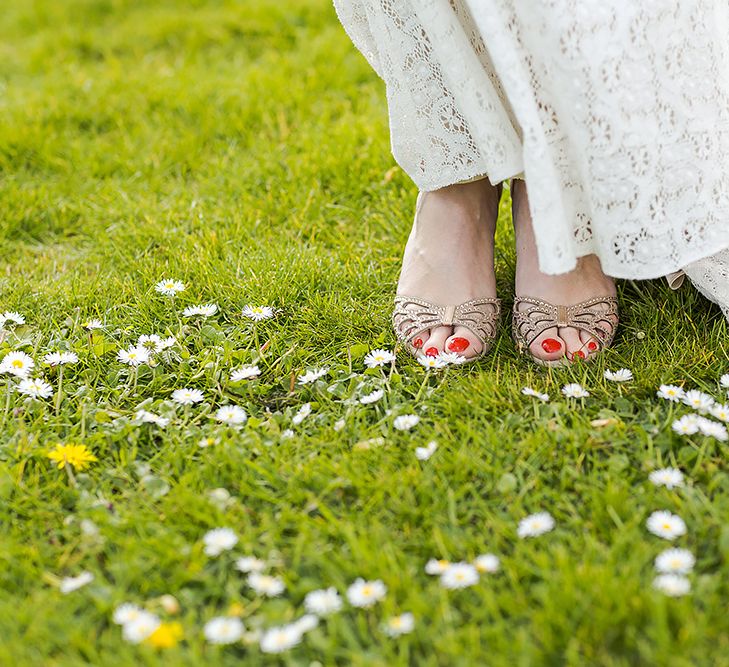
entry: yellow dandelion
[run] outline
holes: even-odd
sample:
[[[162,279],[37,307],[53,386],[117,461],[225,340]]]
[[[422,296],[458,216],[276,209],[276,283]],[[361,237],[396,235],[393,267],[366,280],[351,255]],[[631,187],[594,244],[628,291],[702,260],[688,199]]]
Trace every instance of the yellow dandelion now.
[[[60,470],[67,464],[71,465],[78,471],[84,470],[90,463],[98,460],[96,456],[83,444],[70,444],[64,445],[59,443],[52,451],[47,454],[48,458],[57,463]]]
[[[182,625],[178,622],[163,622],[157,628],[146,640],[147,643],[156,648],[174,648],[182,638],[184,634]]]

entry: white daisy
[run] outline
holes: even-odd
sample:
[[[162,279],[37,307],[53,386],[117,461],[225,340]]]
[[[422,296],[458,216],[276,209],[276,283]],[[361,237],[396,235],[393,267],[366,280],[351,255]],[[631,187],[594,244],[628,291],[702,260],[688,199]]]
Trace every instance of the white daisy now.
[[[155,285],[155,291],[166,296],[174,296],[185,289],[185,285],[181,281],[177,280],[166,279],[159,282]]]
[[[561,391],[564,396],[570,398],[585,398],[590,396],[589,392],[585,389],[578,383],[572,383],[564,386]]]
[[[500,560],[496,555],[489,553],[476,557],[473,564],[480,573],[493,573],[498,571],[500,566]]]
[[[729,422],[729,405],[725,404],[720,404],[716,403],[711,409],[710,412],[712,416],[719,420],[723,422]]]
[[[548,394],[539,392],[530,387],[525,387],[520,391],[523,395],[537,398],[542,401],[547,402],[551,399]]]
[[[664,486],[669,489],[683,486],[684,477],[682,472],[675,468],[669,467],[652,471],[649,476],[649,480],[656,486]]]
[[[273,576],[262,574],[258,572],[251,572],[247,579],[247,583],[256,593],[270,597],[275,597],[281,594],[285,589],[285,584],[281,579]]]
[[[725,388],[729,388],[729,374],[725,374],[723,375],[722,375],[719,381],[721,386]]]
[[[94,575],[91,572],[85,571],[74,577],[66,577],[61,580],[59,586],[60,593],[66,594],[76,590],[88,584],[94,579]]]
[[[380,400],[384,395],[384,390],[378,389],[370,393],[363,396],[359,399],[360,404],[366,405],[374,403]]]
[[[420,417],[416,415],[412,414],[407,414],[398,416],[393,420],[393,424],[394,428],[398,430],[405,431],[409,430],[415,427],[420,421]]]
[[[13,351],[5,355],[0,365],[0,374],[7,373],[17,377],[24,378],[28,376],[34,368],[35,364],[34,360],[24,352],[18,351]]]
[[[203,630],[205,638],[209,643],[222,645],[227,644],[232,644],[238,642],[241,638],[245,629],[241,620],[236,617],[215,617],[206,623]]]
[[[293,623],[288,625],[273,627],[266,631],[261,638],[260,643],[260,648],[262,652],[276,654],[287,650],[300,643],[302,637],[302,633],[299,627]]]
[[[161,352],[164,348],[163,340],[158,334],[145,334],[139,336],[137,343],[137,347],[145,350],[149,353],[156,353]]]
[[[127,622],[123,624],[122,631],[122,635],[125,640],[131,643],[137,644],[148,638],[161,624],[161,620],[156,615],[146,611],[140,610],[140,612]]]
[[[451,565],[450,561],[442,559],[438,559],[430,558],[424,568],[426,573],[430,575],[441,575]]]
[[[439,353],[438,358],[442,361],[448,365],[459,365],[464,363],[469,360],[467,357],[458,353],[454,352],[444,352]]]
[[[164,428],[169,424],[170,420],[169,418],[162,417],[146,410],[140,409],[135,414],[134,420],[144,423],[152,423]]]
[[[391,637],[397,637],[402,635],[411,633],[414,629],[415,625],[415,620],[412,613],[407,612],[397,616],[389,618],[383,625],[383,629],[386,634]]]
[[[280,433],[282,434],[280,435],[281,439],[289,439],[294,437],[295,435],[294,431],[290,429],[286,429]]]
[[[171,397],[173,401],[181,405],[192,405],[201,402],[204,398],[203,392],[197,389],[185,388],[174,390]]]
[[[372,368],[384,366],[395,361],[396,355],[388,350],[380,349],[374,349],[365,356],[364,363],[368,368]]]
[[[208,491],[208,499],[222,511],[234,503],[235,499],[226,488],[222,487],[216,488]]]
[[[74,364],[78,362],[78,356],[72,352],[56,352],[45,355],[44,360],[45,363],[51,366],[56,366],[70,364]]]
[[[265,561],[252,556],[245,556],[237,559],[235,565],[236,569],[244,573],[261,572],[266,566]]]
[[[446,367],[447,363],[443,359],[438,356],[430,356],[422,354],[417,354],[416,357],[417,362],[423,366],[428,369],[438,369]]]
[[[697,433],[699,429],[698,422],[695,415],[685,415],[682,417],[674,421],[672,425],[672,430],[678,434],[683,435],[691,435]]]
[[[317,627],[319,623],[319,619],[317,615],[313,614],[306,614],[301,617],[291,624],[298,629],[302,634],[310,631]]]
[[[118,361],[128,365],[136,367],[146,363],[149,361],[149,353],[147,349],[142,346],[137,346],[124,350],[119,350],[117,357]]]
[[[433,455],[437,449],[437,444],[435,441],[431,441],[424,447],[415,447],[415,455],[418,460],[425,461],[429,459]]]
[[[384,583],[380,580],[370,581],[366,581],[359,577],[347,590],[347,597],[352,606],[362,608],[369,608],[386,595],[387,589]]]
[[[625,368],[621,368],[616,371],[605,370],[604,375],[605,379],[615,382],[626,382],[635,379],[631,370]]]
[[[242,311],[242,315],[256,321],[272,318],[274,315],[274,311],[272,307],[266,306],[256,306],[246,305]]]
[[[698,427],[701,433],[706,436],[715,438],[723,442],[729,440],[729,433],[723,424],[699,416],[698,423]]]
[[[236,534],[232,529],[226,528],[218,528],[208,531],[203,537],[204,549],[204,553],[209,556],[217,556],[224,551],[232,549],[238,543],[238,538]]]
[[[685,404],[703,414],[707,413],[713,405],[715,401],[711,396],[703,392],[696,390],[690,390],[685,393],[681,400]]]
[[[302,423],[305,418],[311,414],[311,404],[307,402],[303,404],[297,412],[292,418],[292,422],[294,425],[298,425]]]
[[[243,424],[247,421],[247,416],[246,412],[242,407],[235,405],[227,405],[219,408],[215,414],[215,419],[220,422],[233,426],[239,426]]]
[[[298,378],[298,384],[303,385],[309,384],[314,382],[328,373],[329,369],[327,366],[323,368],[310,370],[305,373]]]
[[[344,419],[339,419],[334,423],[333,428],[335,432],[337,432],[341,431],[345,427],[346,423]]]
[[[26,321],[24,316],[17,312],[13,311],[6,311],[0,315],[0,328],[2,328],[7,322],[11,322],[17,325],[25,324]]]
[[[123,603],[115,608],[112,618],[113,622],[118,625],[125,625],[137,619],[141,613],[145,611],[136,605],[128,603]]]
[[[22,379],[17,388],[18,392],[36,399],[41,398],[49,398],[53,393],[52,386],[41,378],[35,379]]]
[[[88,330],[93,330],[100,329],[104,327],[103,323],[97,319],[91,319],[81,325]]]
[[[214,445],[219,443],[219,439],[213,437],[208,436],[201,438],[198,444],[199,447],[204,448],[210,447]]]
[[[232,382],[239,382],[243,380],[255,378],[261,374],[261,371],[258,365],[248,365],[232,371],[230,378]]]
[[[540,512],[529,515],[521,520],[518,526],[517,533],[520,538],[535,537],[550,531],[555,527],[555,521],[549,512]]]
[[[309,612],[321,616],[325,616],[339,611],[342,606],[342,600],[338,592],[333,586],[329,588],[311,591],[305,596],[304,603],[305,609]]]
[[[458,589],[472,586],[479,582],[479,577],[478,570],[473,565],[463,562],[450,564],[441,575],[440,580],[441,585],[448,589]]]
[[[184,309],[182,313],[183,317],[192,317],[197,316],[208,317],[214,315],[218,310],[218,305],[211,303],[208,304],[189,306]]]
[[[646,522],[646,526],[649,531],[657,536],[668,540],[672,540],[686,533],[686,526],[683,520],[679,516],[671,514],[669,511],[656,511],[649,516]]]
[[[663,574],[656,577],[653,581],[653,587],[657,590],[671,597],[677,597],[685,595],[689,593],[691,588],[690,581],[685,577],[674,574]]]
[[[691,552],[685,549],[675,548],[671,548],[664,551],[657,556],[654,563],[656,570],[661,573],[670,573],[684,575],[690,573],[695,564],[695,557]]]
[[[680,402],[684,395],[684,390],[679,386],[662,384],[657,391],[657,396],[666,400],[673,402]]]

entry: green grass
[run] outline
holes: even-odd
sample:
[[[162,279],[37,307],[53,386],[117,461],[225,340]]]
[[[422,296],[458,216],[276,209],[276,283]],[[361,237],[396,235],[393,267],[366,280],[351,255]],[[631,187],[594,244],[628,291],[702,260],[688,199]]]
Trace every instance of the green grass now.
[[[727,327],[719,312],[687,288],[674,294],[662,282],[620,284],[623,323],[615,347],[589,367],[544,372],[517,355],[504,326],[494,353],[478,365],[430,375],[401,353],[383,404],[355,405],[347,399],[385,383],[379,370],[363,373],[362,356],[370,347],[393,347],[388,314],[416,190],[405,174],[392,167],[383,86],[349,42],[327,0],[219,1],[41,0],[6,4],[0,16],[0,310],[20,310],[28,323],[5,336],[0,353],[20,348],[40,360],[48,350],[75,349],[82,361],[66,370],[60,411],[50,401],[28,401],[13,392],[0,432],[0,586],[0,664],[7,665],[400,665],[728,665],[729,474],[726,443],[671,433],[673,415],[689,412],[654,397],[660,382],[676,382],[718,395],[717,378],[727,371]],[[346,606],[279,659],[263,655],[256,645],[210,646],[202,636],[203,623],[239,603],[248,628],[268,627],[298,618],[306,591],[332,585],[342,592],[358,576],[386,582],[388,597],[369,611]],[[669,544],[647,533],[644,520],[655,509],[670,509],[686,519],[688,534],[676,542],[697,554],[691,596],[672,600],[651,589],[653,557]],[[185,637],[178,647],[162,651],[126,643],[111,618],[114,607],[125,600],[153,606],[163,593],[178,597]],[[467,560],[489,550],[502,558],[502,570],[464,591],[446,591],[422,570],[429,557]],[[172,362],[140,370],[136,385],[115,354],[145,332],[175,335],[181,343]],[[286,581],[287,593],[276,600],[258,600],[231,565],[235,554],[264,557]],[[73,480],[45,457],[56,442],[85,442],[100,460]],[[510,306],[514,261],[505,197],[497,248],[499,292]],[[232,526],[241,539],[235,551],[211,560],[202,552],[202,535],[215,526]],[[533,540],[518,540],[515,525],[525,514],[548,509],[558,522],[555,531]],[[244,405],[252,419],[239,433],[214,425],[207,412],[228,401]],[[678,465],[688,477],[686,489],[667,491],[646,481],[651,468]],[[390,640],[379,627],[384,619],[404,610],[417,616],[414,634]],[[168,402],[172,389],[188,385],[205,390],[206,402],[186,413]],[[148,409],[175,416],[167,429],[133,426],[131,416],[142,401]],[[215,301],[222,312],[202,325],[180,320],[182,306]],[[281,311],[275,319],[254,325],[239,316],[246,303],[268,303]],[[262,378],[238,387],[227,382],[231,367],[258,360]],[[170,275],[188,284],[174,304],[154,293],[153,284]],[[94,582],[66,596],[57,591],[58,577],[92,571]],[[317,385],[291,388],[292,375],[326,364],[331,373]],[[394,431],[388,410],[421,414],[421,423],[410,433]],[[560,398],[559,388],[571,380],[583,383],[593,395],[578,403]],[[602,379],[604,368],[631,367],[637,380],[619,387]],[[280,436],[305,400],[315,408],[291,439]],[[551,393],[553,402],[539,405],[519,393],[525,384]],[[429,462],[417,462],[412,451],[434,438],[440,447]],[[225,487],[235,499],[223,510],[210,501],[209,491]],[[103,319],[108,327],[91,337],[80,325],[91,316]],[[212,448],[197,447],[203,434],[220,438]],[[84,519],[95,522],[98,537],[80,530]],[[602,429],[590,424],[597,417],[614,420]]]

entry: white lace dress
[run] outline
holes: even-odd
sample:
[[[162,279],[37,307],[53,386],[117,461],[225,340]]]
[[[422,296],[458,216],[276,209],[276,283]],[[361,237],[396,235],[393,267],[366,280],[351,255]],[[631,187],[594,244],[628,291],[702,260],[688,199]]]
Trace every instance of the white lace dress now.
[[[553,274],[573,270],[578,256],[598,254],[605,272],[616,278],[651,279],[683,269],[702,291],[729,312],[729,2],[724,0],[349,0],[333,0],[336,11],[348,35],[386,84],[393,156],[421,190],[430,190],[485,175],[494,183],[522,174],[527,179],[541,270]]]

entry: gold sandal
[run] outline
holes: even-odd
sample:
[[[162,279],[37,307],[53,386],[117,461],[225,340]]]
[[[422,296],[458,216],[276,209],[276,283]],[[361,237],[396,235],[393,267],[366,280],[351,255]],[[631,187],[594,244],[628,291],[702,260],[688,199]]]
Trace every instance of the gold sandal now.
[[[472,361],[486,354],[495,340],[497,327],[500,317],[501,301],[496,298],[484,298],[471,300],[454,306],[439,306],[419,298],[404,296],[396,296],[394,302],[395,307],[392,316],[393,329],[397,338],[403,343],[414,356],[420,352],[412,342],[425,331],[440,326],[462,326],[470,330],[482,344],[482,350],[478,355],[466,361]]]
[[[569,306],[555,305],[538,298],[528,297],[516,297],[513,309],[512,334],[518,350],[531,356],[536,363],[552,367],[566,365],[570,363],[566,356],[555,360],[544,360],[533,356],[529,351],[530,344],[542,333],[550,328],[569,327],[586,331],[598,341],[602,350],[609,347],[614,337],[618,324],[618,301],[616,297],[597,297]],[[582,359],[591,359],[592,355],[577,352],[572,355],[582,354]],[[523,304],[527,304],[527,308],[519,309]]]

